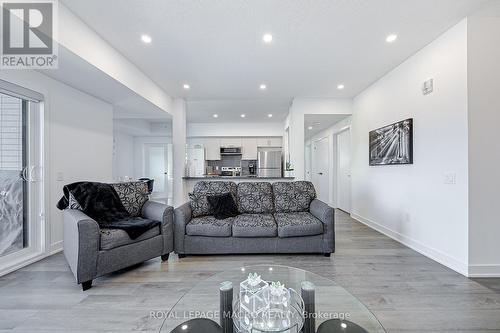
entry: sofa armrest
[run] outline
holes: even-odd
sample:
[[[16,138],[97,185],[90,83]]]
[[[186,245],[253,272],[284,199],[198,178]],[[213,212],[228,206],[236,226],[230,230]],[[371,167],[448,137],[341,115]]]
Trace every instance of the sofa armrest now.
[[[334,220],[335,218],[334,209],[327,204],[315,198],[310,205],[310,213],[317,218],[323,223],[324,227],[324,233],[326,241],[325,246],[325,253],[334,252],[335,248],[335,239]]]
[[[174,248],[176,253],[184,254],[184,238],[186,231],[186,226],[192,217],[191,207],[189,202],[188,202],[174,209]]]
[[[160,228],[163,239],[163,248],[162,255],[167,254],[173,251],[173,207],[168,205],[157,202],[151,201],[147,201],[142,208],[142,217],[148,219],[161,222],[161,228]]]
[[[79,210],[68,209],[63,211],[64,227],[63,226],[64,239],[63,244],[65,257],[78,283],[90,281],[96,277],[97,269],[97,261],[100,243],[100,231],[97,222]]]

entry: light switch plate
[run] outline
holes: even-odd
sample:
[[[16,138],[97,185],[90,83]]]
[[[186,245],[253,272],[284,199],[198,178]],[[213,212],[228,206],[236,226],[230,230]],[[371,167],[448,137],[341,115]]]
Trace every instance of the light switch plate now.
[[[456,183],[456,173],[452,172],[449,172],[444,174],[444,184],[451,185],[457,184]]]
[[[423,95],[427,95],[433,92],[433,79],[431,78],[423,83],[422,90]]]
[[[57,172],[56,176],[56,180],[59,181],[64,181],[64,173],[62,172]]]

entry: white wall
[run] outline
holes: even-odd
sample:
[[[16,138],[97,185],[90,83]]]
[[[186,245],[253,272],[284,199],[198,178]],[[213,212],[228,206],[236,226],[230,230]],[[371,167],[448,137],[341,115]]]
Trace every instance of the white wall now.
[[[457,271],[466,274],[468,259],[468,208],[467,185],[468,181],[467,162],[467,21],[463,20],[458,24],[375,83],[354,99],[354,109],[352,120],[352,215],[361,221]],[[369,167],[368,154],[368,133],[372,130],[409,117],[414,118],[414,165]],[[421,88],[423,81],[434,77],[434,92],[426,96],[422,95]],[[456,185],[444,185],[445,173],[456,173]]]
[[[469,98],[468,102],[469,112],[469,243],[469,276],[495,276],[500,277],[500,225],[498,216],[500,180],[498,173],[498,167],[500,163],[500,150],[498,142],[498,124],[500,124],[500,60],[500,8],[493,12],[488,10],[468,18],[468,63],[469,71],[468,80]]]
[[[55,207],[62,194],[62,188],[65,184],[83,180],[106,181],[112,178],[113,121],[113,110],[111,105],[79,91],[37,72],[20,70],[1,70],[0,78],[38,92],[44,95],[45,121],[45,161],[46,221],[49,229],[48,236],[49,252],[54,252],[62,248],[63,227],[62,222],[62,212]],[[62,173],[65,180],[57,181],[56,177],[58,173]]]
[[[187,123],[187,137],[207,137],[214,136],[218,137],[227,136],[283,136],[283,122],[270,122],[268,123]]]
[[[347,117],[328,128],[318,133],[306,141],[306,145],[310,145],[313,142],[325,138],[325,137],[329,139],[329,151],[330,153],[328,157],[329,161],[329,173],[330,177],[329,184],[329,204],[336,208],[337,207],[336,198],[336,178],[335,176],[337,171],[336,164],[337,166],[336,150],[337,152],[336,143],[336,134],[342,131],[350,128],[351,124],[351,117]],[[306,153],[305,152],[306,165],[307,163],[307,159],[311,160],[311,155]]]
[[[290,137],[289,150],[284,152],[290,154],[290,161],[294,168],[294,174],[297,180],[305,179],[305,157],[304,144],[305,140],[304,131],[304,114],[352,114],[352,100],[348,99],[324,99],[326,98],[314,99],[302,98],[300,99],[294,99],[287,118],[285,122],[285,129],[289,128]]]

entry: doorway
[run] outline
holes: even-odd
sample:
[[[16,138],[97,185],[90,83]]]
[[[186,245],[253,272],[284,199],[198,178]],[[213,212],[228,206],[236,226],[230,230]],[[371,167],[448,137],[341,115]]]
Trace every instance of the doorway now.
[[[173,176],[172,163],[168,163],[172,161],[172,144],[154,143],[144,143],[145,160],[144,173],[147,178],[154,179],[154,186],[152,194],[152,199],[167,203],[171,203],[173,195],[172,191],[173,185]]]
[[[351,181],[350,158],[351,146],[350,129],[346,129],[336,134],[336,185],[336,207],[348,213],[351,213]]]
[[[330,178],[329,173],[329,161],[330,157],[329,148],[329,139],[327,136],[312,143],[312,153],[311,166],[312,174],[311,178],[316,190],[318,199],[326,203],[330,203],[329,196],[330,198],[329,191]]]
[[[44,97],[32,91],[34,97],[30,97],[31,91],[0,80],[0,244],[0,272],[8,270],[42,252],[44,243],[43,226],[43,177],[42,162],[43,158],[42,145],[43,139],[41,101]]]

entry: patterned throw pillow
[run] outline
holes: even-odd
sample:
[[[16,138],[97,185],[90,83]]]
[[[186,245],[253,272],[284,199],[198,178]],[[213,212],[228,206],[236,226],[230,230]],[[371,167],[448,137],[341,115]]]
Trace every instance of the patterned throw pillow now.
[[[276,212],[280,213],[285,212],[303,212],[308,211],[311,201],[316,198],[316,194],[313,183],[306,181],[297,181],[293,182],[277,182],[273,184],[273,189]]]
[[[213,215],[213,210],[209,202],[206,194],[196,193],[189,193],[188,195],[190,200],[190,204],[193,218],[198,217],[209,215]]]
[[[143,205],[149,200],[148,191],[148,187],[146,182],[139,181],[135,182],[128,182],[111,184],[117,193],[122,203],[129,214],[133,217],[137,217],[141,215]]]
[[[270,183],[266,182],[243,182],[238,184],[238,191],[237,196],[240,213],[260,214],[261,213],[271,213],[274,211],[274,207],[272,191],[272,187]]]

